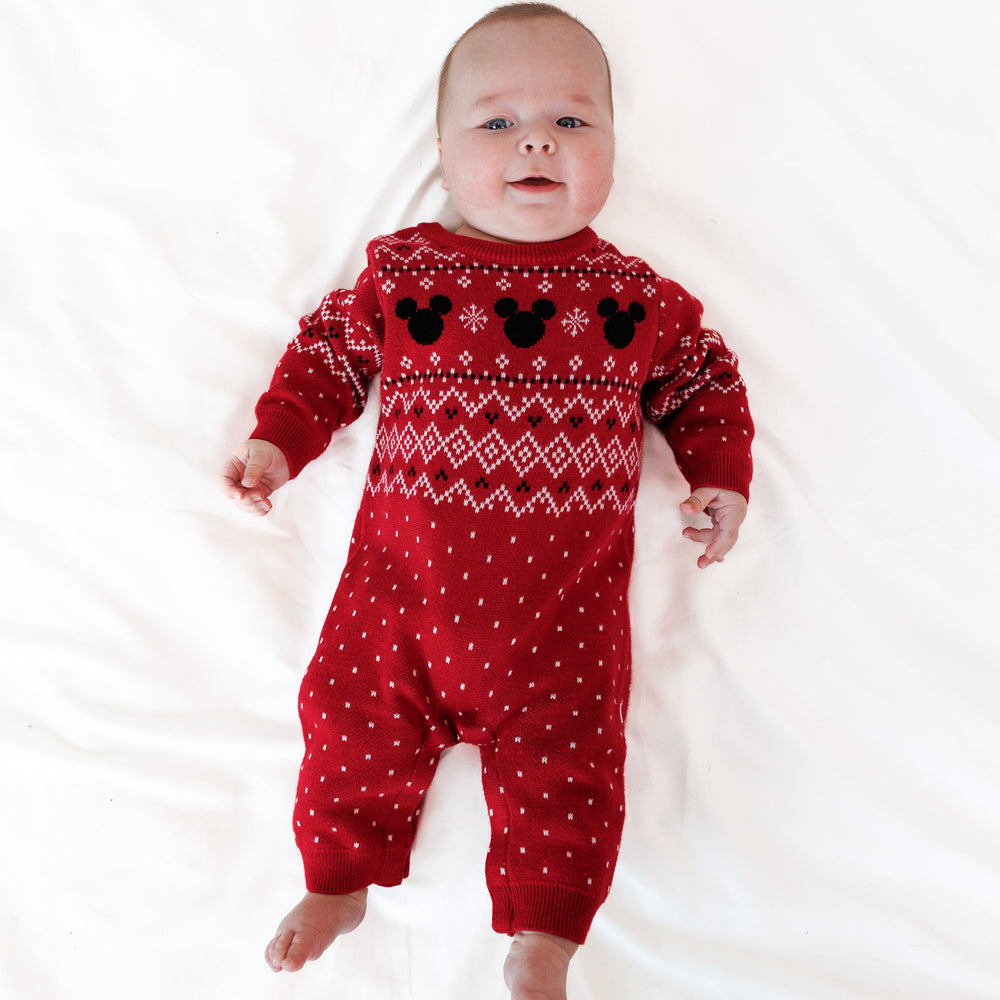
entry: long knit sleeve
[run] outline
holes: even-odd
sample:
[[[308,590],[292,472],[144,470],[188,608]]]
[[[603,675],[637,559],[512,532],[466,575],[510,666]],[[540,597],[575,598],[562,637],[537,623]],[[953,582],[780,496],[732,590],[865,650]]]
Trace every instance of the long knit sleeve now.
[[[754,429],[748,406],[745,385],[737,369],[737,358],[726,346],[717,332],[702,327],[702,305],[675,283],[663,278],[660,288],[660,330],[654,356],[642,393],[643,414],[663,432],[673,451],[680,469],[693,490],[704,486],[731,489],[748,497],[752,470],[751,447]]]
[[[274,373],[269,389],[262,395],[256,407],[257,426],[250,437],[271,441],[285,453],[293,477],[328,446],[333,432],[357,419],[366,404],[369,384],[382,368],[384,321],[370,269],[366,268],[352,291],[342,290],[328,293],[317,310],[301,319],[299,333],[289,344]]]

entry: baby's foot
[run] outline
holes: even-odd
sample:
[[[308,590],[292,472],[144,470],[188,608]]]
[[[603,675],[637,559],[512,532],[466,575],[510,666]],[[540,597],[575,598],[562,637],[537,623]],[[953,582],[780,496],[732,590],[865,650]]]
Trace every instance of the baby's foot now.
[[[511,993],[511,1000],[567,1000],[566,986],[569,963],[578,946],[574,942],[548,934],[532,932],[518,932],[514,936],[510,951],[504,964],[504,980]]]
[[[358,926],[365,915],[367,888],[351,894],[335,895],[307,893],[295,908],[284,918],[265,952],[266,961],[273,971],[299,971],[307,961],[318,959],[338,936],[350,932]]]

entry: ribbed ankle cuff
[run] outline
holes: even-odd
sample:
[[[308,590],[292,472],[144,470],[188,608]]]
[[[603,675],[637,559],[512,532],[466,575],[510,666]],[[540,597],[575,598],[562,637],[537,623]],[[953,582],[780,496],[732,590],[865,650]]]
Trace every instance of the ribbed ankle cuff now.
[[[357,851],[341,851],[303,854],[303,863],[307,890],[314,893],[335,894],[344,894],[357,891],[370,885],[394,886],[400,884],[407,875],[409,868],[409,852],[405,850],[381,851],[375,854],[361,854]]]
[[[489,887],[493,903],[493,929],[499,933],[511,935],[519,931],[533,931],[547,933],[583,944],[595,915],[603,900],[581,894],[573,890],[549,885],[530,885],[522,886],[493,885]]]

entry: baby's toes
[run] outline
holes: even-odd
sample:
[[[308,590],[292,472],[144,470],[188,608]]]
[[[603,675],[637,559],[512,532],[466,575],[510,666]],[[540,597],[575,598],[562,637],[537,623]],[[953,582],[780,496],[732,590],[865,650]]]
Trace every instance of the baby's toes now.
[[[286,949],[283,960],[279,967],[284,970],[292,972],[300,970],[308,960],[314,957],[311,934],[298,932],[291,938],[290,943],[286,945]]]
[[[294,936],[291,931],[285,931],[277,934],[268,945],[265,954],[266,962],[274,972],[282,971],[283,964]]]

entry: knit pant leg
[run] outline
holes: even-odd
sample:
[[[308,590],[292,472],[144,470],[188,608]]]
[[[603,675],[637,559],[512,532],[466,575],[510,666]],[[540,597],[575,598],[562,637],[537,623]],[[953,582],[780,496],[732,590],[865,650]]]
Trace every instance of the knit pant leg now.
[[[453,735],[428,725],[412,708],[408,711],[392,699],[393,682],[380,677],[367,665],[336,659],[334,670],[318,653],[303,681],[300,693],[300,713],[306,750],[300,771],[294,815],[295,836],[302,855],[308,891],[341,894],[355,891],[370,884],[397,885],[408,875],[410,853],[424,795],[435,772],[442,748],[454,742]]]
[[[493,902],[493,926],[498,932],[512,934],[520,930],[541,931],[583,943],[596,912],[608,895],[617,859],[624,817],[624,706],[613,693],[565,712],[569,705],[547,698],[530,705],[498,734],[495,743],[482,748],[484,786],[493,834],[487,860],[487,883]]]

